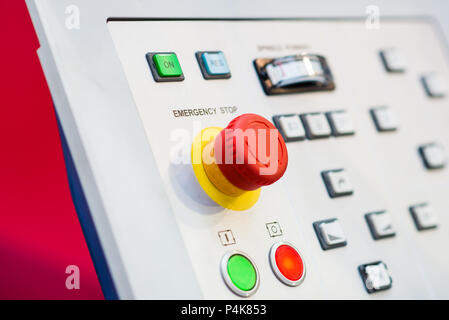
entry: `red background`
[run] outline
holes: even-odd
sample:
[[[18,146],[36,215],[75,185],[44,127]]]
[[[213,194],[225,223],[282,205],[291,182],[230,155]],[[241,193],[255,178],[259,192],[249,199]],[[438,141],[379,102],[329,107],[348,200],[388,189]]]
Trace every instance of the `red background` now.
[[[0,52],[0,106],[1,110],[0,125],[0,299],[102,299],[103,297],[71,199],[65,169],[56,120],[49,91],[36,52],[39,45],[24,0],[0,0],[0,37],[2,45]],[[80,269],[80,290],[68,290],[65,286],[66,277],[65,270],[68,265],[77,265]]]

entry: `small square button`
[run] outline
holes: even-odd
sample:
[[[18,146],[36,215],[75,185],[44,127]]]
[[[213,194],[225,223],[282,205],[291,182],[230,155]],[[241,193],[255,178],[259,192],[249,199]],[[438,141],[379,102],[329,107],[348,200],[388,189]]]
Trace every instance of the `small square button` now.
[[[376,127],[379,132],[393,131],[397,130],[398,126],[398,122],[394,113],[391,108],[387,107],[378,107],[370,110],[374,122]]]
[[[342,136],[351,135],[355,134],[353,121],[351,117],[348,112],[344,111],[334,111],[326,114],[327,117],[331,126],[333,136]]]
[[[353,194],[353,187],[350,181],[346,170],[342,169],[334,170],[326,171],[322,172],[322,176],[326,186],[329,196],[333,198],[350,195]]]
[[[444,149],[442,146],[436,143],[433,143],[419,147],[419,152],[421,156],[422,160],[424,164],[427,169],[439,169],[445,167],[447,161]]]
[[[416,227],[418,231],[433,229],[438,226],[438,220],[432,208],[429,204],[425,203],[410,207],[410,212],[414,221]]]
[[[384,262],[379,261],[377,262],[361,265],[358,268],[360,274],[364,284],[365,288],[369,294],[384,290],[390,289],[392,286],[392,279]]]
[[[323,250],[327,250],[339,247],[347,246],[347,241],[340,223],[338,219],[330,219],[316,222],[313,225],[321,246]]]
[[[440,98],[446,96],[447,92],[447,85],[440,75],[435,73],[431,73],[422,77],[421,80],[425,90],[428,96],[432,98]]]
[[[365,217],[373,238],[375,240],[377,240],[395,236],[395,231],[391,217],[389,213],[385,211],[375,212],[366,214]]]
[[[380,53],[381,58],[383,62],[384,66],[387,71],[387,72],[394,73],[400,73],[404,72],[406,68],[406,64],[405,60],[400,51],[396,48],[387,48],[389,49],[382,50]]]
[[[305,130],[301,121],[298,115],[284,115],[280,116],[276,116],[272,118],[276,126],[280,131],[285,141],[288,142],[304,140],[305,138]]]
[[[308,139],[314,139],[330,137],[331,135],[331,128],[326,118],[325,114],[321,113],[313,113],[309,114],[304,114],[300,116],[303,122],[304,126],[306,130],[306,134]]]
[[[212,51],[206,52],[202,51],[196,53],[196,57],[198,61],[203,76],[206,80],[219,79],[229,79],[231,76],[230,70],[227,63],[224,53],[220,51]]]
[[[175,53],[171,52],[162,52],[160,53],[148,53],[146,56],[148,62],[154,79],[157,83],[158,82],[184,81],[184,76],[179,61]]]

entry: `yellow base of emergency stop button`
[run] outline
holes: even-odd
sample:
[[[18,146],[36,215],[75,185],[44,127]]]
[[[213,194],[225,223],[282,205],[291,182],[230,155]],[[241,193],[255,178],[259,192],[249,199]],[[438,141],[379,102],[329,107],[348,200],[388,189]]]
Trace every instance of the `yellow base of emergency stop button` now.
[[[237,211],[241,211],[249,209],[255,205],[260,196],[261,188],[253,191],[245,191],[243,189],[241,194],[237,196],[232,196],[225,193],[216,187],[209,178],[204,167],[208,165],[203,163],[203,152],[210,142],[214,140],[217,135],[221,132],[222,128],[216,127],[210,127],[202,130],[194,139],[192,146],[192,164],[194,173],[199,183],[208,196],[216,203],[225,208]],[[219,181],[220,177],[214,177]]]

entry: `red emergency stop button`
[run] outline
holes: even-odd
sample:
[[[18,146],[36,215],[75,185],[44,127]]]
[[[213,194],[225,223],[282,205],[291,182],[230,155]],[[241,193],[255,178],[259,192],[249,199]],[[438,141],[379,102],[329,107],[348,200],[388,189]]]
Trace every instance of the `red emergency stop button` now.
[[[299,252],[292,244],[285,242],[281,242],[276,244],[271,248],[270,255],[270,261],[273,271],[279,280],[285,284],[291,286],[297,286],[303,282],[305,275],[305,264]]]
[[[215,140],[214,151],[215,149],[215,160],[220,170],[227,180],[237,187],[244,190],[250,191],[258,189],[261,187],[272,184],[281,178],[286,170],[288,162],[288,155],[285,143],[280,133],[272,123],[263,117],[255,114],[244,114],[231,121],[227,127],[221,131]]]

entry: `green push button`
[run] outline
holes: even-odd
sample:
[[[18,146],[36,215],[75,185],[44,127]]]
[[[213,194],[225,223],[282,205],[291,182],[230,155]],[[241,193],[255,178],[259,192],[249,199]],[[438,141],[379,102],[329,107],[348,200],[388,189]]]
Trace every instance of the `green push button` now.
[[[233,284],[239,289],[243,291],[248,291],[252,290],[255,286],[257,282],[257,274],[256,270],[251,261],[241,255],[237,254],[229,258],[227,266],[227,271],[230,278]]]
[[[157,54],[153,55],[153,61],[156,67],[159,77],[180,77],[183,73],[176,54],[172,53],[166,54]]]

